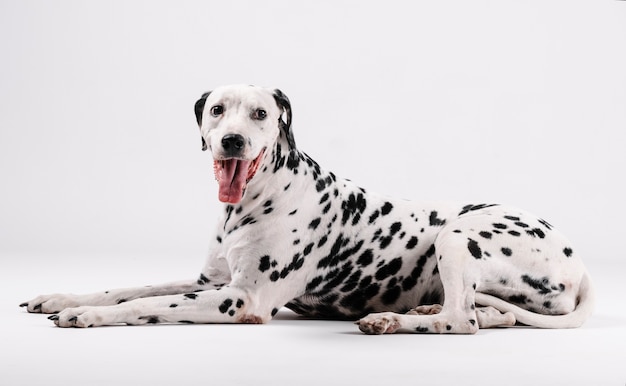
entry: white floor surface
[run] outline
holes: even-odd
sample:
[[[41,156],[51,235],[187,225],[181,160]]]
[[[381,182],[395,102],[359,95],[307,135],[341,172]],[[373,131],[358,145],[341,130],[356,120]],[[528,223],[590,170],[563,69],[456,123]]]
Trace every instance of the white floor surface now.
[[[625,267],[593,262],[587,263],[598,288],[597,312],[582,328],[570,330],[544,330],[524,328],[482,330],[475,336],[399,335],[365,336],[350,322],[303,320],[285,308],[267,325],[190,325],[120,326],[86,329],[57,329],[45,316],[27,314],[18,304],[43,292],[89,292],[113,287],[149,284],[194,274],[192,262],[161,259],[111,257],[99,259],[88,257],[77,259],[48,256],[2,256],[0,311],[2,319],[0,359],[0,385],[348,385],[390,385],[394,384],[435,385],[624,385],[626,381],[626,309],[622,295],[626,292]]]

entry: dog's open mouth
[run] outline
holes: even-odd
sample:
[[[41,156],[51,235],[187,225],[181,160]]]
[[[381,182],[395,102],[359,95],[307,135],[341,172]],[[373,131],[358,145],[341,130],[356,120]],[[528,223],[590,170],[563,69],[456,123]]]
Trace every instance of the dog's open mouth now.
[[[254,177],[260,165],[265,149],[263,149],[255,160],[228,159],[222,160],[214,160],[214,173],[219,186],[218,197],[221,202],[235,204],[241,201],[248,182]]]

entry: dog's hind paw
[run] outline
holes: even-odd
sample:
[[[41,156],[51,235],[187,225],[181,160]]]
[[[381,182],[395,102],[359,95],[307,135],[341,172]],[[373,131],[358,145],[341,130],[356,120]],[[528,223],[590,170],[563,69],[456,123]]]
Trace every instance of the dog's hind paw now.
[[[367,334],[373,335],[377,335],[396,332],[399,327],[400,329],[400,324],[397,319],[396,314],[389,312],[385,312],[383,313],[377,313],[371,314],[355,322],[361,331]]]
[[[443,307],[439,304],[434,304],[432,305],[427,305],[419,306],[410,310],[405,314],[409,315],[432,315],[440,313]]]

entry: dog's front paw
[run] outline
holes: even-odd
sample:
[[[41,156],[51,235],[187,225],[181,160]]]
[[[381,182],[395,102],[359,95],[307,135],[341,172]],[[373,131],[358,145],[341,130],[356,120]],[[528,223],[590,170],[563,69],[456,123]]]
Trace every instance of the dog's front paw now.
[[[21,304],[20,307],[26,307],[27,311],[31,313],[42,313],[47,314],[59,312],[69,307],[76,307],[80,305],[75,295],[57,294],[53,294],[51,295],[42,295]]]
[[[361,331],[367,334],[371,334],[376,335],[388,333],[393,333],[400,327],[400,323],[398,322],[396,314],[389,312],[379,313],[371,314],[355,322]]]
[[[67,308],[55,315],[51,315],[48,319],[52,320],[57,327],[77,327],[82,328],[98,326],[103,324],[103,317],[99,313],[99,307],[95,307],[83,306],[84,307],[71,308]]]

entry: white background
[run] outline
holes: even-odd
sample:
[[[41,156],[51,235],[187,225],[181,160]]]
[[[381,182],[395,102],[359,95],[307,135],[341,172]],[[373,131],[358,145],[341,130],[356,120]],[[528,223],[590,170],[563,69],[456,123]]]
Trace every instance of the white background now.
[[[625,1],[304,1],[0,1],[0,314],[4,320],[0,335],[0,384],[164,384],[212,383],[311,384],[406,382],[413,384],[555,384],[625,384],[626,327],[624,242],[626,141],[626,5]],[[482,331],[473,337],[408,336],[362,337],[350,323],[294,320],[286,311],[267,326],[186,326],[118,327],[82,331],[54,329],[45,317],[23,313],[16,305],[43,292],[88,292],[110,287],[142,285],[197,276],[219,206],[209,153],[203,153],[192,104],[204,91],[230,82],[279,87],[292,101],[297,145],[325,167],[368,188],[404,198],[510,203],[539,214],[568,234],[585,258],[599,290],[597,315],[580,330],[561,331],[518,329]]]

